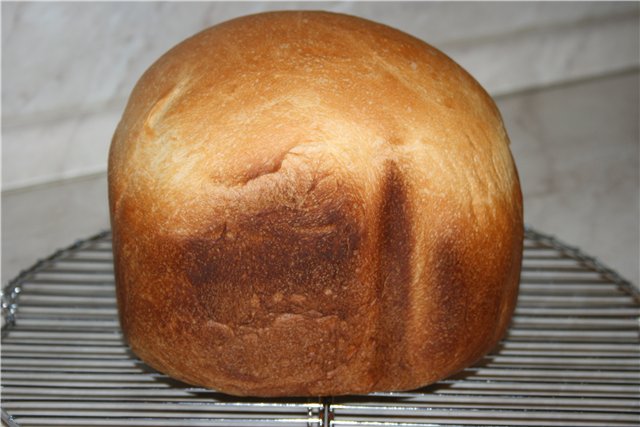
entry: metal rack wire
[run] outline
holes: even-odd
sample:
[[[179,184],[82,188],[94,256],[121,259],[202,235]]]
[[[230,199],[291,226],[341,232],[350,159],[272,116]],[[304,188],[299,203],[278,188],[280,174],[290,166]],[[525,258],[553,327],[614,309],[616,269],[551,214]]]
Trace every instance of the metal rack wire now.
[[[9,426],[216,426],[296,425],[305,426],[352,426],[357,425],[418,426],[436,425],[619,426],[640,425],[640,297],[635,289],[614,272],[578,250],[528,228],[526,235],[520,297],[509,333],[497,348],[479,363],[446,380],[416,391],[316,399],[264,399],[238,398],[182,384],[156,372],[137,359],[122,342],[115,303],[110,234],[106,232],[81,241],[42,260],[9,283],[2,294],[2,421]]]

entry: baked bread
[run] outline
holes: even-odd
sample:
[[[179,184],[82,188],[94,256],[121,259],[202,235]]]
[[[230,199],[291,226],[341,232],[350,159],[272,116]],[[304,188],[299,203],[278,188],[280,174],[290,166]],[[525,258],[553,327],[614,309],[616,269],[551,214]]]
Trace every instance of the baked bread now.
[[[507,328],[517,296],[523,239],[521,192],[505,129],[495,103],[469,74],[438,50],[400,31],[356,17],[322,12],[274,12],[242,17],[205,30],[174,47],[149,68],[136,85],[113,138],[109,160],[109,192],[120,325],[133,352],[155,369],[188,383],[242,396],[331,395],[412,389],[432,383],[471,365],[497,344]]]

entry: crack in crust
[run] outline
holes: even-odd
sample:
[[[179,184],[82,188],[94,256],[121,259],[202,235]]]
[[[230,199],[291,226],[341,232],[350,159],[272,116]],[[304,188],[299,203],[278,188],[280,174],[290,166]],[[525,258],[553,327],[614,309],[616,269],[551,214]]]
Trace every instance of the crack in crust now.
[[[401,171],[394,160],[386,160],[381,191],[382,201],[380,208],[378,235],[378,272],[376,276],[376,293],[379,300],[375,342],[375,356],[372,375],[375,381],[388,381],[388,370],[408,368],[405,358],[406,350],[406,335],[405,330],[410,300],[410,286],[412,274],[411,256],[413,246],[411,216],[406,184]]]

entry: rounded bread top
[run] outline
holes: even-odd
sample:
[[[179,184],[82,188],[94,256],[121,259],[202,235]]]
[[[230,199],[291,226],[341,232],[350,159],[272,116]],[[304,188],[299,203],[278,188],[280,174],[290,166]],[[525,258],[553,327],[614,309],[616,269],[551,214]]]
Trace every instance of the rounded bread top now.
[[[360,18],[331,12],[271,12],[238,18],[202,31],[171,49],[146,71],[134,89],[114,136],[110,154],[109,176],[118,199],[127,195],[147,200],[160,223],[171,223],[175,231],[191,231],[205,211],[211,211],[204,199],[235,201],[241,191],[256,192],[272,175],[294,173],[304,161],[317,163],[316,169],[341,174],[347,182],[355,180],[365,194],[372,189],[386,159],[398,160],[404,164],[415,163],[413,169],[426,169],[412,178],[425,184],[432,192],[463,197],[473,204],[492,204],[495,197],[511,197],[517,178],[512,167],[507,137],[498,110],[481,86],[462,68],[440,51],[406,33]]]

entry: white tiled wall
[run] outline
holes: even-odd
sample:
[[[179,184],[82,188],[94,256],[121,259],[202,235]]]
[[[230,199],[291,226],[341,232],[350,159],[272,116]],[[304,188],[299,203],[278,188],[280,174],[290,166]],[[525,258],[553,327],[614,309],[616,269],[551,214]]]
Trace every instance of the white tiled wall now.
[[[564,73],[594,73],[608,67],[628,66],[633,57],[630,53],[635,46],[630,37],[638,8],[635,3],[426,3],[414,2],[401,5],[381,2],[373,3],[140,3],[10,3],[3,6],[3,55],[10,66],[6,67],[4,78],[10,83],[3,92],[4,118],[18,121],[26,115],[76,113],[78,109],[94,108],[126,97],[137,78],[158,56],[183,39],[206,27],[240,15],[273,9],[322,9],[350,13],[392,25],[439,47],[469,68],[490,91],[503,91],[565,77]]]
[[[2,44],[3,68],[2,117],[3,154],[2,189],[11,189],[104,171],[109,142],[127,97],[139,76],[161,54],[186,37],[213,24],[241,15],[275,9],[322,9],[353,14],[392,25],[439,47],[465,67],[493,94],[502,94],[526,88],[629,68],[638,65],[638,3],[555,3],[537,2],[459,3],[413,2],[409,3],[363,2],[324,3],[307,2],[121,3],[43,3],[2,3]]]

